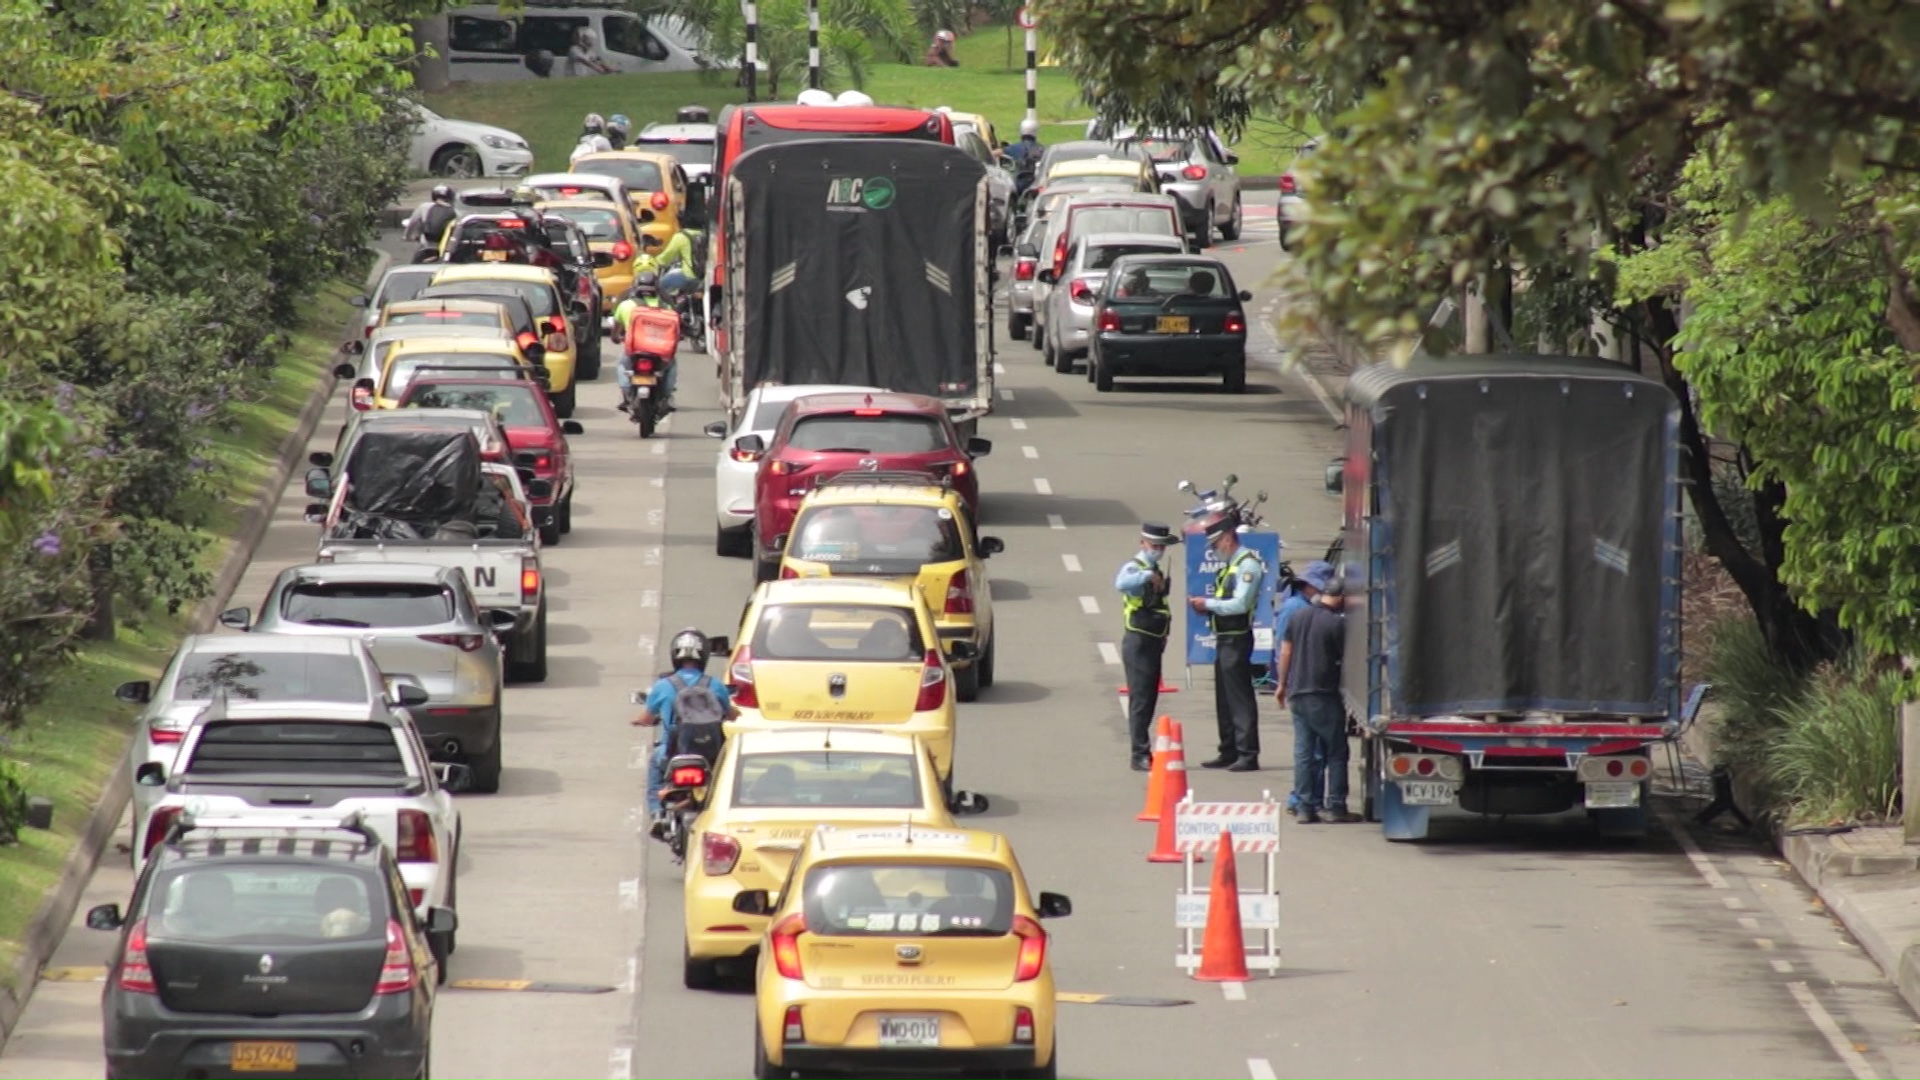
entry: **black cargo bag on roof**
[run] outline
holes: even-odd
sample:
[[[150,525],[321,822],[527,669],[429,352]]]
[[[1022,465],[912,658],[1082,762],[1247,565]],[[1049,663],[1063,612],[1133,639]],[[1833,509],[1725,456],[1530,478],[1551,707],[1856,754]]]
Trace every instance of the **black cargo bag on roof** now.
[[[449,521],[473,519],[482,477],[480,446],[471,430],[441,431],[369,432],[356,443],[350,459],[345,463],[345,475],[350,487],[344,507],[352,513],[404,522],[418,529],[431,529]]]

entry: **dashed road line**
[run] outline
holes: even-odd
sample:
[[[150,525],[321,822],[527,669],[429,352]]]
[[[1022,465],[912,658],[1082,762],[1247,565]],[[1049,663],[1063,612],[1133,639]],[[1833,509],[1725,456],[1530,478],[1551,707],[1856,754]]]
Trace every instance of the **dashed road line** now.
[[[622,880],[618,884],[619,902],[621,910],[628,911],[638,910],[640,896],[640,881],[636,878]]]
[[[1051,495],[1053,492],[1049,481],[1044,478],[1036,478],[1032,481],[1037,492],[1042,495]]]
[[[1037,448],[1028,444],[1022,447],[1022,452],[1025,457],[1029,459],[1037,459],[1039,455]]]
[[[996,375],[1003,375],[1007,374],[1007,369],[1004,363],[999,361],[995,361],[993,367]]]
[[[1112,665],[1120,665],[1121,659],[1117,648],[1112,642],[1098,642],[1098,649],[1105,663]]]
[[[1015,400],[1015,396],[1014,391],[1010,388],[999,388],[998,395],[1002,401],[1011,401]]]
[[[1788,983],[1788,990],[1857,1080],[1879,1080],[1877,1073],[1842,1030],[1832,1016],[1804,982]]]
[[[1267,1059],[1248,1059],[1247,1063],[1251,1080],[1277,1080],[1275,1072]]]
[[[1092,596],[1080,596],[1079,602],[1084,614],[1095,615],[1101,614],[1098,602],[1096,598]]]
[[[1730,910],[1745,910],[1745,902],[1742,898],[1735,896],[1722,897],[1723,904]]]
[[[1050,529],[1063,530],[1067,527],[1061,515],[1053,514],[1048,514],[1047,519]]]
[[[1743,916],[1737,920],[1740,926],[1744,929],[1750,931],[1757,931],[1759,928],[1759,919],[1749,916]]]
[[[610,1080],[631,1080],[633,1075],[631,1047],[621,1046],[613,1049],[610,1054],[609,1065],[609,1074]]]
[[[1696,870],[1707,882],[1711,888],[1724,890],[1730,886],[1680,822],[1664,807],[1660,807],[1657,815]],[[1727,897],[1728,907],[1738,907],[1737,897]]]
[[[656,440],[652,444],[649,451],[650,454],[658,456],[666,454],[667,445],[665,442]]]
[[[1772,939],[1764,938],[1757,938],[1753,940],[1757,947],[1764,951],[1772,951],[1776,949],[1776,944]]]
[[[1028,425],[1026,420],[1019,418],[1011,418],[1009,421],[1010,427],[1014,430],[1023,431],[1028,429]]]
[[[1230,1002],[1247,1001],[1246,984],[1237,982],[1224,982],[1220,984],[1224,999]]]
[[[640,606],[643,608],[658,608],[660,605],[660,593],[656,590],[644,590],[641,595],[641,601]]]
[[[1064,566],[1067,571],[1077,573],[1082,571],[1082,566],[1076,555],[1070,554],[1062,554],[1061,558]]]
[[[1794,970],[1794,965],[1788,961],[1780,959],[1775,959],[1770,962],[1774,971],[1783,974],[1791,974]]]

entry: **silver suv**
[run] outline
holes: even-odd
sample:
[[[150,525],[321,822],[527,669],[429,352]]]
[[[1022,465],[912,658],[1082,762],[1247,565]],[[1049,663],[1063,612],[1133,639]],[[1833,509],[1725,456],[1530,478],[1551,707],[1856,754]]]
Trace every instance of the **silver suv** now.
[[[501,739],[504,661],[498,634],[512,626],[512,612],[480,612],[461,569],[426,564],[349,562],[291,567],[277,576],[256,619],[248,608],[229,609],[219,617],[223,625],[253,633],[305,637],[347,637],[363,640],[383,670],[409,673],[426,690],[429,700],[413,710],[415,723],[436,761],[461,761],[471,768],[471,790],[488,794],[498,791],[503,760]]]
[[[1129,137],[1148,152],[1161,181],[1161,190],[1181,199],[1187,231],[1198,239],[1200,247],[1211,246],[1214,228],[1224,240],[1233,241],[1240,238],[1243,225],[1242,185],[1235,168],[1239,160],[1211,130],[1190,134],[1162,133],[1134,134]]]

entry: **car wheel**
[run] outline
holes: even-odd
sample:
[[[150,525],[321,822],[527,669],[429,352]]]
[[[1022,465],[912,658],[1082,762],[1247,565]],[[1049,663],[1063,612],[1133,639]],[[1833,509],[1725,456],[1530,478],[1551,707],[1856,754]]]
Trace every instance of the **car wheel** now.
[[[527,653],[525,659],[509,661],[510,675],[517,682],[537,683],[544,682],[547,676],[547,612],[543,605],[530,632]]]
[[[1030,327],[1031,316],[1017,313],[1009,313],[1008,320],[1008,335],[1015,340],[1019,340],[1025,337]]]
[[[1289,232],[1287,224],[1284,219],[1279,221],[1277,228],[1277,238],[1280,248],[1284,251],[1291,252],[1293,247],[1289,237]]]
[[[473,179],[483,176],[483,164],[479,152],[473,147],[463,144],[452,144],[437,151],[431,160],[430,170],[434,176],[450,179]]]
[[[492,748],[484,755],[468,762],[472,777],[469,791],[479,794],[495,794],[499,791],[503,767],[503,746],[504,724],[495,733]]]
[[[995,643],[990,635],[986,648],[976,664],[980,672],[979,683],[982,688],[992,687],[995,680]]]
[[[550,400],[557,416],[563,419],[569,418],[574,414],[577,398],[577,385],[570,384],[566,390],[559,393],[550,395]]]
[[[579,361],[576,373],[576,381],[597,381],[602,361],[600,339],[597,320],[590,335],[583,335]]]
[[[572,532],[571,513],[571,492],[559,503],[556,512],[556,519],[561,533],[568,533]]]
[[[772,1065],[768,1059],[765,1043],[756,1020],[755,1029],[753,1064],[753,1077],[757,1080],[789,1080],[793,1075],[792,1071]]]
[[[1096,365],[1090,365],[1091,374],[1097,391],[1101,393],[1107,393],[1112,391],[1114,386],[1112,369],[1104,364]]]
[[[981,686],[979,665],[977,660],[953,672],[958,700],[962,702],[972,702],[977,699]]]
[[[440,935],[430,935],[428,942],[430,952],[435,961],[436,970],[435,985],[444,986],[449,978],[448,966],[449,956],[444,940]]]
[[[1228,221],[1220,227],[1223,239],[1230,241],[1236,241],[1240,239],[1243,231],[1243,203],[1241,197],[1236,195]]]
[[[423,1053],[421,1065],[418,1075],[419,1080],[428,1080],[431,1074],[430,1051]]]
[[[751,555],[751,535],[749,530],[744,528],[728,528],[716,526],[715,539],[715,553],[722,557],[739,557]]]
[[[1223,378],[1223,391],[1229,394],[1240,394],[1245,392],[1246,384],[1246,367],[1244,360],[1225,371]]]
[[[1017,1069],[1009,1070],[1007,1076],[1026,1080],[1057,1080],[1058,1074],[1058,1038],[1056,1034],[1054,1049],[1051,1059],[1046,1065],[1027,1069]]]
[[[556,517],[552,524],[540,526],[538,530],[539,539],[543,545],[552,546],[560,543],[563,531],[558,522],[556,509]]]
[[[1088,383],[1096,383],[1096,368],[1089,357],[1089,362],[1086,368],[1085,374],[1085,378]]]
[[[1044,356],[1043,328],[1034,315],[1028,314],[1027,337],[1034,351],[1042,351]]]
[[[683,944],[683,984],[687,989],[698,990],[709,990],[717,986],[719,981],[717,961],[699,959],[691,957],[690,946]]]

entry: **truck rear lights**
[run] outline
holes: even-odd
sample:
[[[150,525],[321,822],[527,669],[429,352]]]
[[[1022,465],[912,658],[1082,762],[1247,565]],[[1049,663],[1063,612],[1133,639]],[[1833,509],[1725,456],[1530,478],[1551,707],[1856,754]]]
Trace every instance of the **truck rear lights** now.
[[[530,606],[537,602],[541,589],[541,571],[537,559],[531,557],[523,558],[520,579],[521,604]]]
[[[149,854],[166,836],[182,812],[182,806],[163,806],[156,809],[149,817],[143,848],[143,854]]]
[[[757,708],[757,694],[754,684],[751,649],[743,646],[734,658],[729,667],[727,680],[732,704],[742,707]]]
[[[395,847],[396,860],[403,863],[431,863],[436,861],[437,849],[430,819],[424,811],[403,808],[397,815],[398,836]]]
[[[150,742],[156,745],[178,744],[182,741],[184,733],[180,730],[153,726],[149,726],[148,733]]]
[[[770,930],[769,939],[778,973],[785,979],[802,979],[801,956],[797,939],[799,934],[805,931],[804,915],[794,914],[784,918]],[[790,1007],[787,1014],[787,1030],[790,1041],[801,1041],[798,1007]]]
[[[1047,945],[1047,934],[1036,921],[1023,915],[1016,915],[1013,920],[1012,931],[1020,940],[1015,977],[1016,982],[1032,981],[1040,975],[1045,965]]]
[[[1578,779],[1583,783],[1606,782],[1630,782],[1644,780],[1651,772],[1650,762],[1646,757],[1635,754],[1587,757],[1577,768]]]
[[[915,706],[915,712],[925,712],[941,708],[945,701],[947,676],[938,647],[927,650],[924,661],[919,694]]]
[[[1465,773],[1460,759],[1446,755],[1412,754],[1394,754],[1387,763],[1387,770],[1395,778],[1418,779],[1436,779],[1456,781],[1462,778]]]
[[[731,873],[738,860],[741,850],[739,842],[730,836],[713,832],[702,834],[702,870],[709,876],[723,876]]]

